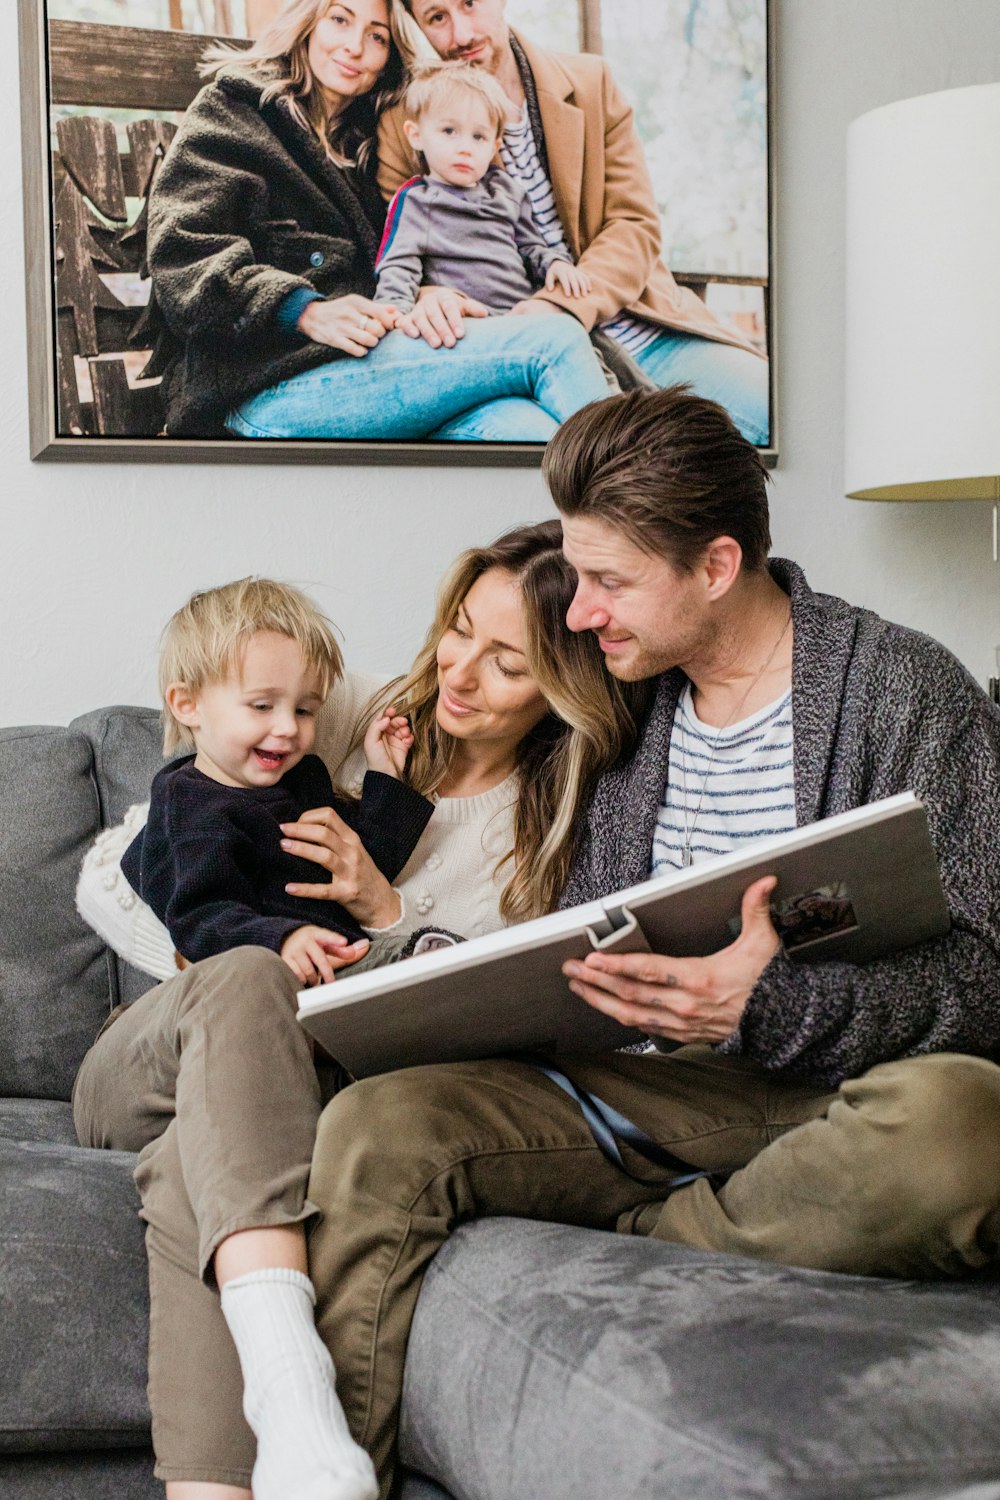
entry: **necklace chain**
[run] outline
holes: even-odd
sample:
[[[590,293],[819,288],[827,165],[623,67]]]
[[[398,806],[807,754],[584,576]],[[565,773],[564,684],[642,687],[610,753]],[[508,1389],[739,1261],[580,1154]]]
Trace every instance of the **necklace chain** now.
[[[781,631],[763,665],[750,682],[736,707],[717,730],[711,744],[708,762],[689,824],[687,801],[687,780],[686,765],[682,771],[682,788],[685,801],[682,808],[683,823],[682,867],[690,867],[693,862],[692,844],[707,787],[712,771],[719,742],[726,730],[737,721],[751,693],[768,670],[792,622],[792,612],[790,607]]]

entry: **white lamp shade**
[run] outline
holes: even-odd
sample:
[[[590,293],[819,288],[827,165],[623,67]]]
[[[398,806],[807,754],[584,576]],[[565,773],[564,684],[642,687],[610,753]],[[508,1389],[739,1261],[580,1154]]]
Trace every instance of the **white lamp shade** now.
[[[995,499],[1000,493],[1000,179],[1000,83],[996,83],[926,95],[881,108],[857,119],[849,128],[847,162],[846,490],[853,499]]]

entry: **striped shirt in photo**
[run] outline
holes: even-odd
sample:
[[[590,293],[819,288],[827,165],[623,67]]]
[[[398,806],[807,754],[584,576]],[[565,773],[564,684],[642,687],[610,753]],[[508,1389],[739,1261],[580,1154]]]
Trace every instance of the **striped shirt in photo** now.
[[[744,847],[752,841],[796,828],[793,767],[793,733],[791,692],[742,721],[721,729],[701,723],[694,709],[690,683],[679,698],[672,731],[667,782],[654,833],[650,873],[657,875],[683,868],[685,845],[689,843],[693,864]]]
[[[568,262],[573,263],[573,257],[565,241],[550,181],[541,163],[525,102],[518,120],[506,127],[501,147],[501,157],[508,174],[525,184],[538,230],[548,245],[558,250]],[[633,357],[653,342],[662,330],[657,326],[627,313],[622,313],[602,325],[604,332],[615,339]]]

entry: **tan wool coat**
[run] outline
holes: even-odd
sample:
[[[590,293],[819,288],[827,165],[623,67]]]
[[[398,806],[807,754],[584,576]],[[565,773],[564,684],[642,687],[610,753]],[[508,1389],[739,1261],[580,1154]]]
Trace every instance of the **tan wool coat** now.
[[[556,54],[540,49],[515,31],[534,76],[553,190],[563,230],[575,260],[589,273],[594,287],[588,297],[570,298],[558,289],[537,294],[573,313],[589,330],[626,310],[655,324],[746,348],[752,347],[720,323],[694,293],[678,285],[661,259],[660,217],[632,109],[617,86],[605,60],[592,54]],[[403,105],[397,105],[382,116],[379,132],[379,186],[387,199],[409,178],[421,171],[420,164],[403,133]]]

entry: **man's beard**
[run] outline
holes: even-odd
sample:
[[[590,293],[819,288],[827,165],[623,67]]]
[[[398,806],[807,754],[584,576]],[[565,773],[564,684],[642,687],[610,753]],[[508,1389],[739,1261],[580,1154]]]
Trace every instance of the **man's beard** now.
[[[475,52],[481,47],[485,48],[484,54],[471,65],[481,67],[491,73],[495,71],[496,63],[496,48],[487,38],[483,38],[471,46],[461,49],[454,49],[446,54],[447,60],[465,62],[471,52]]]
[[[614,654],[606,654],[604,664],[609,674],[617,680],[624,682],[646,681],[678,666],[677,653],[659,653],[633,638],[632,647],[628,654],[620,657]]]

